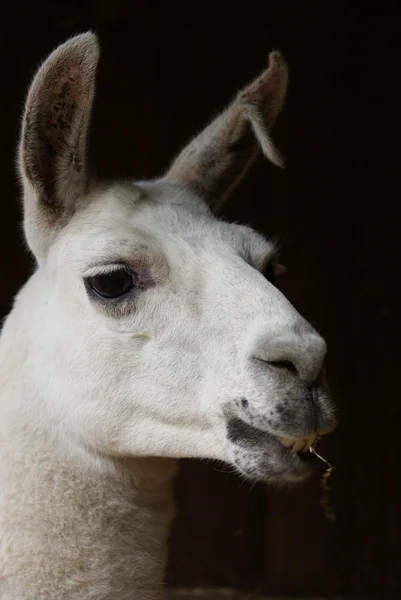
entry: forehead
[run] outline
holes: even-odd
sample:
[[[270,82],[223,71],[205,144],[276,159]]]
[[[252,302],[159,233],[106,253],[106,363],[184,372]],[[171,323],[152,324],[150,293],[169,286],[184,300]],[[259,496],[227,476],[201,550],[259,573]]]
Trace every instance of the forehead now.
[[[123,260],[136,253],[149,254],[153,252],[163,253],[174,247],[184,253],[192,250],[200,255],[204,253],[234,253],[258,268],[275,253],[274,245],[250,227],[227,222],[216,219],[204,202],[184,189],[162,182],[134,184],[128,183],[98,188],[91,197],[86,208],[75,216],[67,227],[60,241],[64,248],[63,255],[80,267],[92,262],[110,262]]]

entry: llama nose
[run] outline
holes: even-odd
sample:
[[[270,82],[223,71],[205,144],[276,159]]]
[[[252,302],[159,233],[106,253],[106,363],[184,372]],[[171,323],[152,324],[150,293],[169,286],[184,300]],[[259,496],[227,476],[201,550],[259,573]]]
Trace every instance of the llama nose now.
[[[263,362],[276,371],[283,371],[296,375],[304,382],[310,386],[318,379],[322,371],[327,349],[325,341],[316,333],[313,331],[308,333],[298,334],[289,331],[287,334],[281,333],[275,336],[269,335],[263,340],[259,338],[257,346],[254,350],[253,357],[258,360]]]

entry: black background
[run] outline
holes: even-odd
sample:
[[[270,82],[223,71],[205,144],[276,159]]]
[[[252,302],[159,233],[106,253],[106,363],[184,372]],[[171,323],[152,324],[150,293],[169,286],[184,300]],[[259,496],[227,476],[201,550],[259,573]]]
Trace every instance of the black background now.
[[[275,128],[275,140],[287,159],[284,173],[260,160],[225,210],[228,217],[249,222],[266,234],[280,233],[283,260],[289,270],[280,284],[289,298],[329,341],[328,374],[341,411],[341,426],[320,448],[337,467],[332,486],[338,523],[328,523],[319,508],[319,477],[291,493],[249,487],[217,465],[185,461],[177,483],[178,517],[172,537],[168,584],[175,586],[215,585],[272,594],[396,598],[401,590],[400,482],[399,285],[399,188],[398,184],[399,112],[396,97],[399,75],[398,53],[399,19],[384,3],[330,2],[218,2],[92,1],[18,1],[4,9],[0,35],[1,111],[1,190],[0,199],[1,315],[8,313],[14,295],[33,267],[20,236],[20,202],[14,161],[22,107],[28,84],[38,64],[58,44],[74,34],[93,27],[99,33],[102,49],[90,152],[101,176],[143,178],[161,173],[181,146],[227,103],[236,90],[262,69],[269,49],[280,48],[289,62],[291,83],[286,108]]]

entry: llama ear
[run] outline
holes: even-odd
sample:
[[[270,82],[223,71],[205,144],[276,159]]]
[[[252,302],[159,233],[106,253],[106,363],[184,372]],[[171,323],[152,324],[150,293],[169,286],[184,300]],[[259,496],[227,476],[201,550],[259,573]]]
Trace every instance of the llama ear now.
[[[166,175],[169,180],[181,182],[191,187],[198,193],[214,208],[222,204],[239,182],[258,155],[259,149],[272,162],[282,168],[283,162],[270,137],[270,131],[284,104],[288,81],[287,65],[279,52],[270,52],[268,68],[256,79],[241,91],[231,105],[185,148],[174,162]]]
[[[34,236],[44,224],[53,225],[64,222],[76,209],[81,196],[86,191],[89,181],[86,165],[86,151],[88,131],[94,94],[96,71],[99,55],[99,45],[95,35],[90,32],[72,38],[53,51],[36,73],[28,93],[23,119],[19,153],[19,168],[24,186],[25,214],[25,231],[30,246],[31,229],[35,229]]]

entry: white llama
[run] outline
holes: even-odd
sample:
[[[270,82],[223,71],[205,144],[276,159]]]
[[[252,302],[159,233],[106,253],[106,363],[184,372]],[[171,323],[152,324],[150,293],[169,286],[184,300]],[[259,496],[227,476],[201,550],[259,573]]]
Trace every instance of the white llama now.
[[[311,472],[310,460],[302,452],[318,436],[329,432],[335,425],[334,410],[323,380],[324,341],[298,313],[272,283],[278,267],[275,247],[252,229],[215,219],[212,212],[248,169],[260,150],[277,165],[281,161],[268,135],[285,99],[288,72],[279,52],[271,53],[267,70],[239,94],[232,104],[179,155],[165,176],[155,181],[101,183],[89,175],[86,163],[86,149],[99,53],[97,37],[90,32],[73,38],[55,50],[39,69],[28,92],[18,159],[24,194],[24,231],[38,267],[18,295],[0,337],[0,596],[2,600],[153,600],[162,598],[168,535],[173,514],[172,484],[180,456],[223,460],[252,480],[283,482],[301,480]]]

